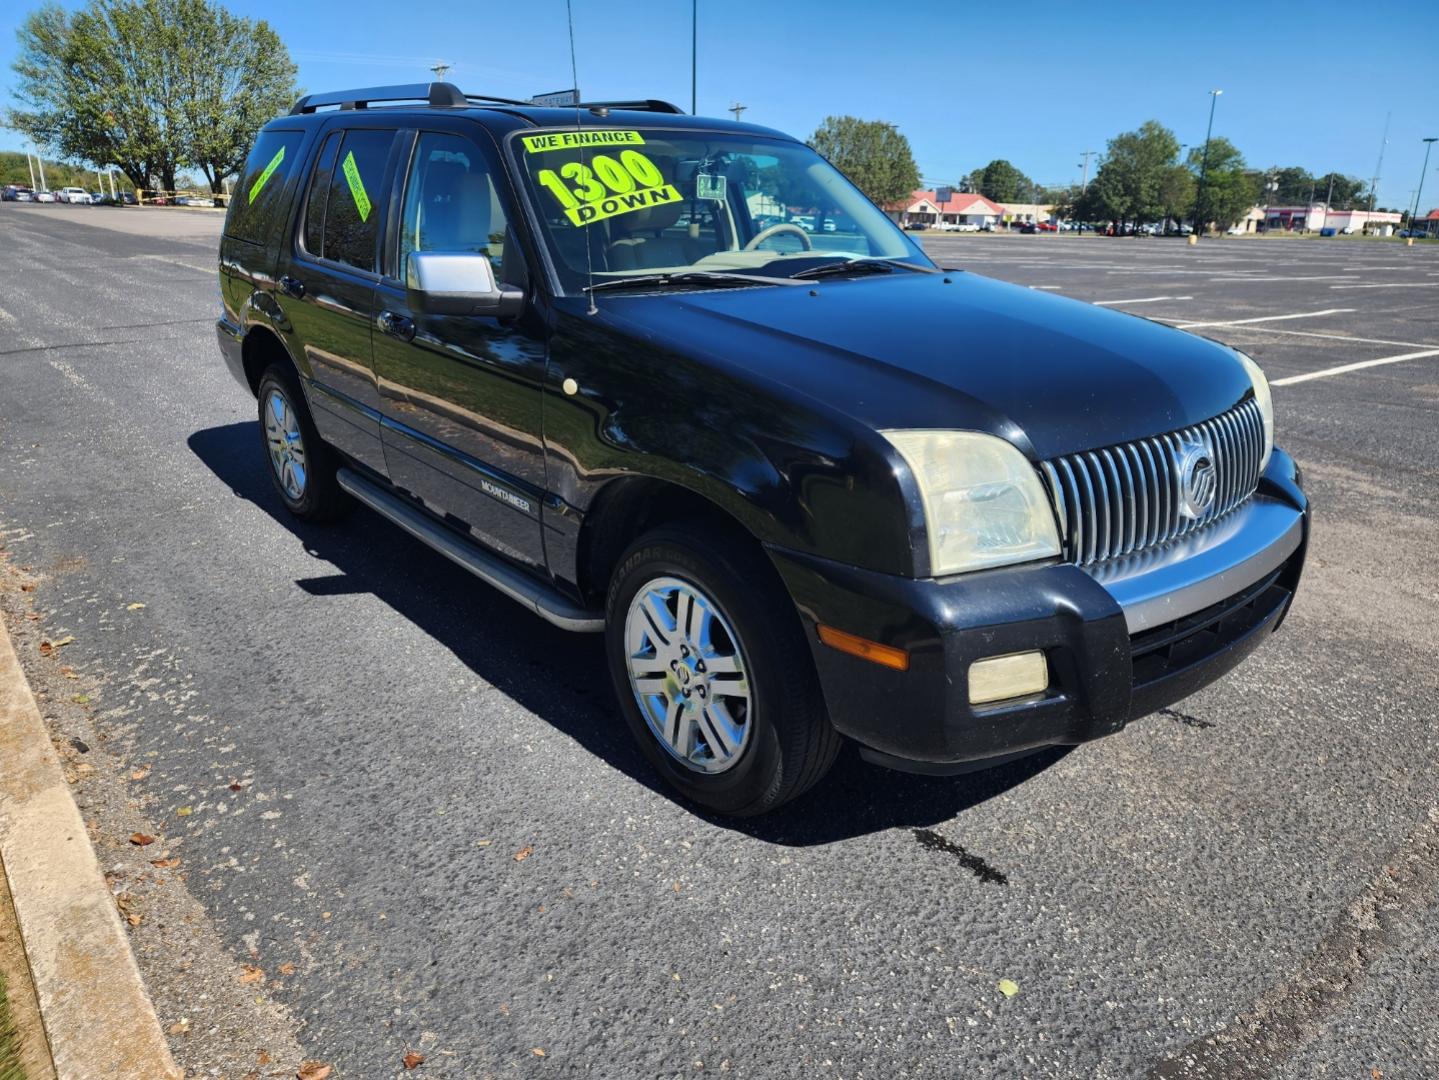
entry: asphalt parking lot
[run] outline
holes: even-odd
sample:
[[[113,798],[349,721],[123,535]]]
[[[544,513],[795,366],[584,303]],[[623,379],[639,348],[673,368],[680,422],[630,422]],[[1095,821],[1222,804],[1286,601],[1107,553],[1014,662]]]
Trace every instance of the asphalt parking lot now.
[[[704,819],[668,797],[631,744],[611,700],[598,641],[543,624],[366,510],[324,530],[287,519],[258,454],[254,409],[216,355],[215,216],[4,204],[0,223],[0,543],[36,587],[3,598],[16,644],[74,636],[57,656],[22,649],[57,734],[110,764],[75,787],[102,856],[148,918],[133,930],[141,965],[181,1062],[228,1076],[226,1051],[262,1066],[289,1040],[343,1077],[397,1076],[406,1050],[421,1051],[423,1076],[1066,1077],[1424,1078],[1439,1075],[1439,622],[1439,248],[1349,241],[1098,239],[1066,236],[923,238],[938,262],[1188,327],[1249,351],[1273,380],[1279,439],[1301,462],[1316,514],[1308,573],[1284,630],[1227,679],[1110,739],[965,778],[928,779],[883,772],[847,752],[819,790],[775,817],[742,823]],[[184,863],[176,872],[126,869],[126,836],[141,823]],[[253,1004],[265,1038],[194,1020],[222,998],[231,1017]]]

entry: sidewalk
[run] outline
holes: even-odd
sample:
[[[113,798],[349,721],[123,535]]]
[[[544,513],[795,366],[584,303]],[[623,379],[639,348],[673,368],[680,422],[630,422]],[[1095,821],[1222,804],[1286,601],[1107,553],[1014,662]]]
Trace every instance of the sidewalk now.
[[[55,752],[5,628],[0,623],[0,853],[58,1080],[179,1080],[181,1074],[173,1062],[79,812],[71,796]]]

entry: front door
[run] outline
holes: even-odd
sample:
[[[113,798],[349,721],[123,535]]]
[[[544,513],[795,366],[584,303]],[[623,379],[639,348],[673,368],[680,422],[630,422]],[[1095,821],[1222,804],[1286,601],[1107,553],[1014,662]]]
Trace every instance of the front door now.
[[[498,281],[528,290],[530,274],[514,232],[512,196],[488,132],[464,120],[449,129],[417,132],[404,174],[401,209],[387,271],[376,287],[374,352],[383,416],[382,436],[390,481],[422,500],[429,510],[515,560],[543,567],[540,515],[545,484],[540,408],[546,337],[542,318],[530,304],[522,316],[503,320],[480,316],[428,316],[410,308],[405,286],[407,256],[418,251],[481,253],[492,259]]]

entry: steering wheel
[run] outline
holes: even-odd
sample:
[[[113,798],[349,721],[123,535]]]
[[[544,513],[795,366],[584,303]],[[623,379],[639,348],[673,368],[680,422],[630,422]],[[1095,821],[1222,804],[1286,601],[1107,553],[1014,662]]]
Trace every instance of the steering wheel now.
[[[785,222],[780,222],[763,229],[744,245],[743,251],[755,251],[761,243],[781,232],[788,231],[798,235],[805,251],[814,250],[808,234],[801,228],[793,223]]]

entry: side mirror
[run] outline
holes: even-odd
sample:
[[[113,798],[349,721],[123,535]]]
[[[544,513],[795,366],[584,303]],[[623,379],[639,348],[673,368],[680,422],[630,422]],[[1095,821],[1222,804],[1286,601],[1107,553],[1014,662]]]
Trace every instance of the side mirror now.
[[[435,315],[477,315],[501,318],[517,316],[523,311],[525,295],[522,290],[496,282],[493,266],[486,255],[466,253],[411,252],[407,260],[407,288],[409,305],[413,311]]]

